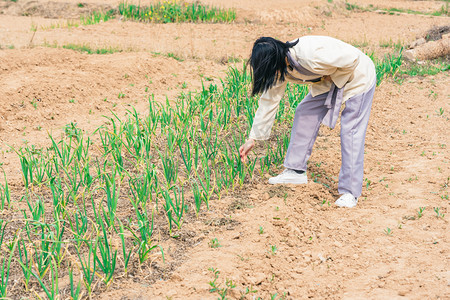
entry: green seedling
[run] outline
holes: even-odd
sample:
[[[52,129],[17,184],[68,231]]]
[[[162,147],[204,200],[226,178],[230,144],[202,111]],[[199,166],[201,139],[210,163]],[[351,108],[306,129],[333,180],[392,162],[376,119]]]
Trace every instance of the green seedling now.
[[[79,247],[76,247],[76,249],[83,276],[83,281],[87,291],[88,295],[91,295],[95,277],[97,264],[96,266],[97,261],[94,257],[97,250],[97,243],[89,241],[86,244],[88,248],[87,258],[81,255]]]
[[[81,283],[81,281],[79,281],[77,286],[76,287],[74,286],[73,273],[73,268],[70,268],[69,271],[70,287],[71,295],[71,299],[76,300],[80,299]]]
[[[393,230],[388,227],[384,230],[384,233],[388,236],[392,236],[393,232]]]
[[[123,259],[125,276],[127,274],[129,261],[130,261],[131,255],[133,252],[133,248],[131,249],[127,252],[126,248],[126,244],[124,234],[124,227],[122,223],[118,218],[118,220],[120,232],[120,235],[122,246]]]
[[[18,237],[20,233],[16,236],[12,243],[11,247],[9,247],[9,251],[2,251],[0,255],[0,297],[2,298],[7,297],[7,289],[9,278],[11,267],[11,262],[19,239]],[[5,235],[5,230],[8,223],[1,219],[0,220],[0,246],[2,248]]]
[[[437,219],[438,218],[444,218],[445,214],[444,214],[440,211],[440,207],[434,207],[434,210],[436,214]]]
[[[93,254],[99,268],[104,273],[103,282],[108,286],[111,281],[113,277],[116,264],[117,256],[117,250],[114,251],[112,250],[108,240],[108,235],[105,228],[103,222],[100,222],[101,227],[103,236],[98,238],[96,242],[97,244],[96,248],[100,251],[98,256],[96,250]]]
[[[211,293],[217,292],[219,294],[219,298],[217,299],[221,299],[223,300],[227,299],[226,296],[229,290],[235,288],[236,286],[231,279],[226,279],[225,282],[225,287],[221,287],[221,284],[217,283],[217,281],[219,278],[220,271],[217,269],[211,268],[207,269],[214,273],[214,278],[213,280],[209,282],[209,286],[211,287],[210,292]]]
[[[274,255],[277,253],[278,249],[276,245],[271,245],[270,251],[271,249],[271,254]]]
[[[221,246],[217,238],[213,238],[209,243],[209,246],[212,248],[216,248],[221,247]]]
[[[418,218],[419,220],[423,215],[424,210],[425,212],[425,207],[419,207],[418,214],[417,212]]]
[[[171,234],[174,223],[180,230],[183,220],[183,216],[185,209],[185,205],[184,190],[177,187],[172,189],[171,189],[173,196],[172,198],[170,191],[164,190],[160,191],[162,195],[165,200],[165,204],[162,205],[166,213],[169,225],[169,230]]]
[[[9,206],[11,202],[11,197],[8,182],[7,180],[5,171],[3,169],[5,183],[4,184],[4,185],[0,183],[0,210],[6,209],[5,208],[6,205]]]

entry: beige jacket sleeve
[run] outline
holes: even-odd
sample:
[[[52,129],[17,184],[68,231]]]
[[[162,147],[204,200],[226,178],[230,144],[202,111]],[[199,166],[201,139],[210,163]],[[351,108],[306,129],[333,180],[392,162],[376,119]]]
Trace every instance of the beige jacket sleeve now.
[[[257,140],[266,140],[269,138],[271,131],[279,105],[279,103],[282,98],[284,94],[287,83],[286,81],[282,82],[279,82],[261,95],[259,102],[259,106],[255,114],[251,131],[250,132],[249,138]]]

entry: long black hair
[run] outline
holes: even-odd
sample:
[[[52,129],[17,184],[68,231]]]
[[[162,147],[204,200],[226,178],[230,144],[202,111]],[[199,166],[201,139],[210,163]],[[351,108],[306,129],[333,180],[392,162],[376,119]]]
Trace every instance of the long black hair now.
[[[253,72],[253,78],[252,96],[267,90],[279,81],[284,81],[287,72],[286,55],[290,48],[298,43],[298,40],[292,43],[288,42],[285,43],[270,37],[261,37],[255,41],[249,61],[249,63]]]

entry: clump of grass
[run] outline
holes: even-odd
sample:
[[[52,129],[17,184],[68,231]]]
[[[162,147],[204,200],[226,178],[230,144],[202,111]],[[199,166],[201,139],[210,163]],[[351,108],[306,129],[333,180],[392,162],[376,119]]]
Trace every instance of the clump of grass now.
[[[392,41],[392,39],[389,39],[389,41],[383,41],[379,43],[380,47],[385,48],[394,48],[395,50],[399,51],[401,50],[403,46],[400,40],[396,42]]]
[[[381,60],[377,60],[373,58],[373,53],[371,56],[372,60],[375,60],[377,79],[377,85],[378,85],[385,79],[390,76],[394,77],[398,71],[402,63],[402,49],[401,49],[398,54],[390,55],[391,54],[384,56],[385,57]]]
[[[445,1],[447,1],[446,4],[441,6],[440,10],[436,11],[432,13],[431,14],[431,15],[436,16],[450,16],[449,9],[449,4],[448,0]]]
[[[393,234],[393,230],[391,228],[387,227],[388,228],[384,229],[384,234],[388,236],[392,236]]]
[[[167,57],[169,57],[181,62],[185,60],[184,59],[172,53],[167,53]]]
[[[423,216],[423,212],[424,212],[426,208],[424,207],[419,207],[419,209],[417,213],[417,218],[419,219]]]
[[[88,15],[84,15],[80,17],[80,21],[81,25],[90,25],[97,24],[101,22],[105,22],[109,20],[114,19],[116,14],[116,10],[112,9],[105,12],[101,11],[94,11]]]
[[[172,1],[165,1],[163,2],[158,2],[149,6],[143,6],[131,4],[124,2],[119,4],[119,14],[125,19],[145,22],[166,23],[191,22],[208,22],[212,23],[225,22],[231,22],[235,20],[236,14],[234,10],[230,9],[222,9],[201,4],[197,2],[192,3]]]
[[[367,7],[363,7],[356,4],[346,2],[345,5],[346,9],[350,11],[375,11],[379,12],[383,14],[388,14],[390,15],[402,13],[409,14],[419,15],[442,16],[449,16],[448,3],[442,5],[440,9],[436,11],[432,12],[418,11],[409,9],[395,8],[382,8],[371,5]]]
[[[225,281],[225,285],[224,287],[219,283],[217,281],[219,278],[220,271],[218,269],[214,268],[209,268],[208,270],[214,273],[214,278],[212,281],[208,281],[211,288],[209,291],[212,293],[216,292],[220,295],[218,299],[229,299],[226,297],[229,290],[236,288],[236,286],[231,279],[226,279]]]
[[[362,7],[358,6],[358,5],[346,2],[345,1],[345,6],[347,10],[351,11],[355,10],[359,11],[363,10]]]
[[[441,212],[441,208],[439,207],[434,207],[434,212],[436,213],[436,217],[439,218],[444,218],[445,214]]]
[[[216,248],[221,247],[221,246],[217,238],[213,238],[209,243],[209,246],[212,248]]]
[[[78,52],[90,54],[112,54],[118,52],[122,52],[122,50],[118,48],[111,47],[107,48],[101,48],[93,49],[89,46],[84,44],[83,45],[75,44],[66,44],[68,45],[63,45],[62,48],[67,49],[73,50]]]
[[[3,49],[15,49],[15,46],[11,44],[12,45],[3,45],[5,46],[0,45],[0,50]]]
[[[450,63],[445,59],[438,59],[419,64],[414,62],[410,62],[403,65],[400,69],[398,73],[399,76],[405,75],[410,76],[418,76],[435,75],[441,72],[449,71],[450,67]]]
[[[236,11],[233,9],[223,9],[212,6],[204,5],[197,2],[190,3],[174,1],[155,2],[149,6],[144,6],[132,4],[125,2],[120,3],[117,9],[111,9],[107,11],[94,11],[89,14],[81,16],[79,21],[68,21],[62,24],[61,23],[53,24],[46,28],[52,28],[50,29],[65,27],[78,27],[81,25],[92,25],[111,20],[119,17],[123,20],[128,20],[151,23],[180,23],[184,22],[201,23],[228,23],[233,22],[236,18]]]
[[[405,9],[396,8],[382,9],[384,8],[378,9],[389,14],[402,13],[418,15],[423,15],[442,16],[449,16],[448,5],[446,2],[446,6],[442,5],[440,9],[436,11],[432,12],[416,11],[417,10]]]

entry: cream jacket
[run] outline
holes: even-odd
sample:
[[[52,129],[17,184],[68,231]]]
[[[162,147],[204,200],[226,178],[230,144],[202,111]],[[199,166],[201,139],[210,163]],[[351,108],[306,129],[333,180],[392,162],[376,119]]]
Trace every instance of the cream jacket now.
[[[358,49],[353,46],[331,37],[323,36],[306,36],[299,38],[299,43],[290,49],[290,53],[293,59],[296,59],[298,63],[306,69],[318,75],[324,76],[328,75],[338,88],[344,87],[343,103],[348,99],[356,95],[364,93],[372,87],[376,80],[376,74],[374,65],[371,59]],[[305,84],[303,81],[294,79],[293,77],[306,80],[317,78],[317,76],[306,76],[299,73],[295,71],[290,71],[284,82],[279,82],[261,95],[258,108],[255,115],[253,125],[249,137],[256,140],[265,140],[269,138],[279,104],[284,94],[287,82]],[[322,80],[316,83],[310,84],[310,92],[313,97],[328,92],[331,87],[331,82],[326,80]]]

